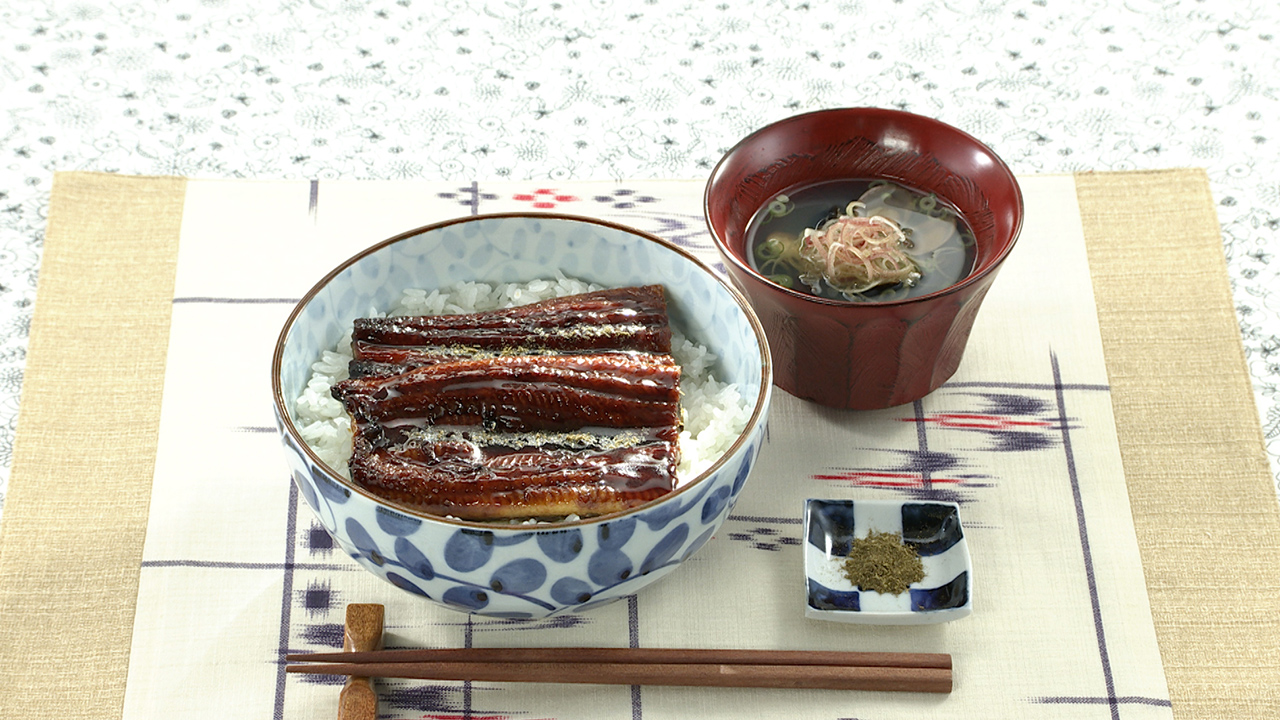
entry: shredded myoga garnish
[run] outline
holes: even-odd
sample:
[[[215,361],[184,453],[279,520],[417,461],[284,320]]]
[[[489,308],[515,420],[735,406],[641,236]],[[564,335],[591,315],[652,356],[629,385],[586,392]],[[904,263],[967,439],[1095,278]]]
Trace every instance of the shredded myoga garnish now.
[[[846,296],[858,295],[881,285],[912,285],[921,277],[919,265],[905,251],[911,244],[904,229],[891,219],[877,215],[863,216],[867,204],[856,200],[846,206],[844,213],[819,224],[816,228],[807,228],[796,243],[777,236],[770,236],[756,248],[756,259],[762,272],[773,273],[787,268],[798,274],[800,280],[817,292],[822,281]],[[790,199],[780,194],[768,210],[773,216],[789,214]]]
[[[745,230],[748,263],[766,279],[779,286],[828,300],[858,303],[900,301],[942,291],[967,277],[977,258],[975,234],[958,209],[934,193],[916,190],[887,180],[856,178],[826,181],[791,189],[776,195],[754,214]]]

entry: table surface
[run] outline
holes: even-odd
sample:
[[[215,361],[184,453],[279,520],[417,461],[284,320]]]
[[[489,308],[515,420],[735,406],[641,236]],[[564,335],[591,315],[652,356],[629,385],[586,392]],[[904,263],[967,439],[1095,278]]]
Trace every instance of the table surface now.
[[[0,510],[6,488],[53,171],[72,170],[226,178],[323,179],[537,180],[554,196],[555,183],[571,179],[704,178],[733,142],[771,120],[822,107],[873,105],[906,109],[957,125],[988,143],[1020,174],[1203,166],[1210,176],[1246,355],[1274,474],[1280,449],[1280,298],[1275,255],[1280,242],[1280,139],[1274,136],[1279,116],[1280,11],[1272,0],[1125,0],[999,2],[988,0],[694,3],[687,0],[522,2],[317,0],[260,7],[235,0],[211,0],[187,6],[34,0],[0,10],[0,101],[8,119],[0,140],[0,459]]]

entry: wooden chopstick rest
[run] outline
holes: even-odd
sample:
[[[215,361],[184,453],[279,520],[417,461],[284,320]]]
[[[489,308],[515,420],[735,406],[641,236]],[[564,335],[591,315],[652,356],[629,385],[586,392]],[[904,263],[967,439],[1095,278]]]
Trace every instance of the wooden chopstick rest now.
[[[385,608],[380,604],[348,604],[345,617],[343,647],[345,651],[358,653],[382,650]],[[339,696],[338,720],[378,720],[378,703],[376,691],[372,685],[372,676],[343,673],[336,674],[350,674]]]

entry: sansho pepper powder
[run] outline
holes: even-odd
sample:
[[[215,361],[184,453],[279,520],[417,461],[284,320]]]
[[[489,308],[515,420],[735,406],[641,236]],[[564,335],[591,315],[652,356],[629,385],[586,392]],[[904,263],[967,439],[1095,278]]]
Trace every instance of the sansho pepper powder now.
[[[887,594],[897,595],[907,590],[910,584],[923,580],[925,575],[922,561],[915,549],[903,543],[900,535],[895,533],[871,531],[865,538],[855,538],[852,542],[849,554],[843,564],[843,571],[852,584],[863,590]]]

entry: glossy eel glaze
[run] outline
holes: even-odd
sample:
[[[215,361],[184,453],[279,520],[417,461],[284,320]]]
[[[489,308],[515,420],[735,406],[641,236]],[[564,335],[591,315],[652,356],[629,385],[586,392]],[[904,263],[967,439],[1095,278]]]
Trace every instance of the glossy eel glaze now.
[[[332,393],[354,418],[353,455],[349,464],[352,480],[376,494],[426,512],[473,520],[590,516],[619,511],[656,498],[673,490],[678,457],[680,367],[670,356],[671,335],[662,287],[650,286],[587,293],[505,310],[465,315],[357,319],[349,379],[333,385]]]
[[[554,354],[620,351],[671,353],[671,335],[662,286],[652,285],[605,290],[554,299],[519,307],[464,315],[438,315],[358,319],[354,322],[352,351],[356,363],[383,363],[389,365],[423,365],[451,359],[500,355]]]

